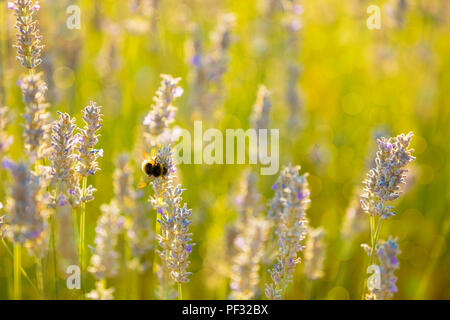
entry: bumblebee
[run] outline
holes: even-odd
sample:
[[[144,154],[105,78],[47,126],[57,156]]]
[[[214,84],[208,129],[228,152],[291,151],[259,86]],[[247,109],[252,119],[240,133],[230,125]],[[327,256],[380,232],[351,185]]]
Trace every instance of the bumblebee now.
[[[150,178],[155,177],[153,178],[164,177],[168,174],[168,170],[163,164],[156,162],[156,156],[152,157],[147,153],[144,150],[142,153],[144,159],[141,166],[142,171]],[[140,188],[144,187],[149,183],[142,182],[139,185]]]

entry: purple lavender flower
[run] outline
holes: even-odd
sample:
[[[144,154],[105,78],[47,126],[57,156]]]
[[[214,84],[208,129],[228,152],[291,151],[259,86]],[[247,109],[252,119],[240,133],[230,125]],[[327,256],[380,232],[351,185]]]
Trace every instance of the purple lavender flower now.
[[[391,299],[397,291],[396,283],[397,279],[394,273],[399,267],[398,256],[400,253],[397,242],[397,239],[390,238],[386,241],[381,240],[377,246],[377,258],[379,262],[380,272],[380,289],[374,288],[366,295],[366,299],[370,299],[383,300]]]
[[[400,185],[404,183],[404,173],[407,172],[406,166],[415,159],[411,154],[413,150],[408,149],[413,135],[412,131],[406,135],[402,134],[394,138],[380,138],[378,141],[379,148],[375,162],[377,166],[370,170],[364,183],[365,187],[361,200],[362,207],[369,215],[387,218],[395,214],[387,203],[397,199],[400,195],[399,189]]]
[[[173,78],[171,75],[161,74],[161,84],[156,93],[155,97],[153,98],[154,102],[149,113],[146,116],[143,122],[144,128],[144,137],[147,145],[146,148],[149,149],[159,145],[172,143],[171,125],[174,121],[175,114],[178,109],[172,105],[174,100],[183,94],[183,89],[178,84],[181,78]]]
[[[268,299],[275,300],[282,299],[293,276],[295,270],[296,264],[300,262],[297,256],[299,251],[303,250],[302,242],[307,234],[307,224],[306,211],[310,203],[309,196],[309,188],[306,178],[308,174],[299,175],[299,167],[294,167],[290,166],[284,167],[276,183],[283,187],[275,190],[275,196],[271,202],[269,212],[269,216],[273,219],[275,226],[275,230],[278,240],[280,246],[278,250],[277,262],[273,268],[269,270],[272,280],[272,284],[266,284],[265,292]]]
[[[17,19],[15,27],[19,31],[17,34],[17,45],[13,45],[17,50],[17,58],[23,66],[29,69],[33,69],[39,65],[42,61],[40,56],[43,45],[41,45],[41,41],[42,37],[39,33],[39,28],[37,22],[33,20],[33,14],[40,9],[39,2],[31,0],[17,0],[13,2],[8,2],[8,9],[13,10]]]

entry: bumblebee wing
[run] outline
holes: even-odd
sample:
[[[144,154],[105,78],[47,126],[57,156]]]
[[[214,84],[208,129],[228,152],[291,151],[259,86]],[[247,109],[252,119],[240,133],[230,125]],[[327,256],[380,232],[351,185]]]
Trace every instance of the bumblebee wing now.
[[[145,159],[150,158],[150,156],[146,151],[142,150],[141,153],[143,158]]]
[[[142,179],[141,179],[138,184],[138,189],[142,189],[146,187],[149,183],[150,182],[146,182]]]

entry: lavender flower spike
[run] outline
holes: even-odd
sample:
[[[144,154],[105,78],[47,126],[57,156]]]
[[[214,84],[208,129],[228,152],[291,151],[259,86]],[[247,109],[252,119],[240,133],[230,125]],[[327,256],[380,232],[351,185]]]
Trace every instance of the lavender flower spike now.
[[[156,93],[155,97],[153,98],[154,102],[150,111],[145,118],[143,123],[144,127],[144,138],[148,148],[152,148],[161,144],[167,144],[172,142],[171,140],[172,134],[170,128],[171,124],[174,122],[174,118],[177,108],[172,105],[173,101],[183,94],[183,89],[178,84],[181,78],[173,78],[171,75],[161,74],[161,84]]]
[[[277,258],[277,261],[269,272],[272,279],[272,284],[266,284],[266,289],[265,291],[267,299],[278,300],[283,298],[289,283],[291,282],[296,265],[301,261],[297,256],[298,252],[304,249],[302,244],[307,232],[307,222],[306,211],[310,204],[308,184],[306,178],[308,174],[299,175],[300,167],[293,167],[290,165],[283,169],[277,181],[278,188],[275,191],[275,196],[270,205],[269,215],[273,218],[275,226],[275,232],[278,237],[279,246]]]
[[[160,208],[162,212],[158,220],[161,227],[161,231],[157,238],[161,249],[158,252],[172,280],[178,283],[188,283],[191,273],[186,270],[190,263],[189,256],[192,251],[191,233],[189,232],[191,209],[188,209],[186,204],[181,205],[182,200],[181,196],[184,190],[180,185],[174,185],[175,169],[172,158],[172,152],[170,147],[163,146],[157,153],[156,157],[157,161],[165,166],[168,170],[168,176],[155,179],[152,184],[156,195],[149,200],[154,208]]]
[[[75,171],[76,161],[76,156],[75,151],[77,144],[77,137],[74,133],[76,128],[75,119],[71,118],[69,114],[59,112],[59,119],[53,123],[52,127],[51,146],[51,153],[50,157],[51,167],[51,173],[53,185],[55,191],[52,197],[52,206],[54,207],[59,205],[60,203],[59,199],[69,199],[69,202],[74,206],[78,206],[80,195],[74,190],[77,190],[79,181]]]
[[[38,1],[28,0],[16,0],[13,2],[8,2],[8,9],[13,10],[16,17],[16,23],[15,27],[18,31],[17,36],[17,44],[13,47],[17,49],[17,58],[22,65],[28,69],[32,69],[38,66],[42,61],[40,56],[43,45],[41,45],[41,41],[42,37],[39,33],[38,22],[33,20],[33,16],[40,8]]]
[[[95,149],[99,136],[98,131],[102,126],[102,119],[101,106],[97,106],[95,102],[91,101],[89,105],[82,111],[83,117],[85,124],[84,128],[80,130],[80,138],[78,150],[79,153],[77,171],[82,177],[87,177],[96,173],[99,169],[97,161],[98,158],[103,155],[103,150],[99,149]]]
[[[39,73],[25,76],[19,81],[19,85],[22,91],[23,100],[26,106],[23,116],[25,120],[24,131],[24,138],[25,148],[31,160],[30,162],[33,163],[37,160],[42,159],[46,154],[49,147],[48,141],[49,127],[50,129],[49,121],[48,104],[45,100],[45,94],[47,90],[47,85],[42,79],[42,73]]]
[[[48,232],[48,228],[46,220],[49,214],[47,207],[47,202],[43,192],[45,185],[45,181],[40,177],[35,175],[30,171],[25,163],[20,163],[16,164],[10,163],[8,168],[14,180],[10,195],[7,203],[6,212],[8,211],[6,235],[12,242],[21,244],[28,248],[33,255],[40,258],[44,256],[47,248]]]
[[[113,201],[109,204],[102,204],[101,209],[102,213],[95,228],[96,234],[94,242],[95,246],[88,271],[90,272],[99,280],[116,276],[119,268],[119,255],[116,248],[118,240],[118,235],[121,230],[123,223],[123,219],[120,215],[120,212],[116,202]]]
[[[404,175],[407,171],[406,166],[415,159],[411,154],[413,150],[408,148],[413,135],[412,131],[406,135],[402,134],[394,138],[382,138],[378,140],[378,151],[375,161],[376,167],[370,170],[364,183],[364,192],[361,198],[361,203],[363,210],[372,216],[378,216],[385,219],[395,214],[392,210],[392,206],[386,205],[400,196],[400,185],[404,183]]]

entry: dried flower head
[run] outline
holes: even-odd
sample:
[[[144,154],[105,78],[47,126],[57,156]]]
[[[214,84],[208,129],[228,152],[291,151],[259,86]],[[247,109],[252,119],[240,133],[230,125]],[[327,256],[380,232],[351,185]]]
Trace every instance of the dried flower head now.
[[[269,124],[271,104],[270,97],[270,93],[264,85],[260,85],[258,90],[256,102],[253,109],[253,113],[251,117],[251,124],[252,128],[257,129],[267,129]]]
[[[172,105],[173,101],[183,94],[183,89],[178,84],[181,78],[173,78],[171,75],[161,74],[161,84],[156,93],[155,97],[153,98],[154,102],[149,113],[148,113],[143,122],[144,128],[144,137],[145,138],[147,150],[159,145],[172,143],[173,138],[170,127],[173,123],[177,108]]]
[[[400,185],[404,183],[405,179],[406,167],[409,163],[415,159],[411,154],[413,150],[408,148],[413,135],[412,131],[406,135],[402,134],[394,138],[382,138],[378,139],[378,151],[375,161],[376,167],[370,170],[364,183],[364,192],[361,198],[361,204],[364,211],[373,216],[379,216],[385,219],[396,213],[392,211],[393,207],[386,204],[397,199],[400,195]]]
[[[13,141],[13,137],[7,134],[6,130],[9,122],[8,115],[9,117],[9,109],[6,107],[0,107],[0,160],[1,160],[8,150]]]
[[[23,66],[29,69],[32,69],[38,66],[42,61],[40,56],[43,45],[41,45],[41,41],[42,37],[39,33],[38,21],[34,21],[33,16],[40,8],[39,1],[27,0],[17,0],[8,3],[8,8],[14,11],[14,15],[16,16],[16,24],[15,26],[18,31],[17,36],[17,44],[13,46],[17,49],[17,58]]]
[[[397,290],[396,284],[397,278],[394,273],[399,267],[398,256],[400,253],[397,242],[397,239],[392,239],[390,236],[387,241],[381,240],[377,246],[376,252],[379,263],[380,271],[380,288],[378,289],[375,288],[366,295],[366,299],[371,300],[387,300],[392,298],[394,294]]]
[[[325,234],[325,230],[322,228],[318,228],[316,229],[310,229],[308,233],[308,237],[306,245],[305,253],[304,258],[305,256],[305,271],[306,277],[310,280],[316,280],[322,278],[324,274],[323,270],[323,266],[325,257],[325,252],[326,246],[324,240]]]
[[[91,101],[89,105],[82,111],[82,118],[85,123],[84,129],[80,129],[79,145],[77,149],[79,154],[78,159],[77,172],[83,177],[87,177],[96,173],[99,169],[97,161],[98,157],[103,157],[103,149],[95,149],[99,136],[98,131],[102,126],[102,119],[101,106],[97,106],[95,102]]]
[[[19,85],[22,91],[23,100],[26,105],[24,117],[25,121],[24,130],[24,138],[25,148],[28,154],[31,163],[43,158],[46,154],[48,148],[49,120],[48,105],[45,101],[45,94],[47,90],[47,85],[42,79],[42,73],[39,73],[25,76],[19,81]]]
[[[292,279],[296,264],[300,263],[300,258],[297,256],[298,252],[304,249],[302,244],[307,232],[307,222],[306,211],[309,206],[310,201],[309,197],[310,193],[306,178],[308,174],[299,175],[300,167],[293,167],[290,165],[283,169],[279,177],[273,187],[275,191],[275,196],[271,202],[269,212],[274,221],[275,227],[275,232],[278,237],[278,242],[279,246],[277,258],[277,262],[269,272],[271,276],[273,283],[267,284],[265,292],[268,299],[282,299],[288,286]]]

